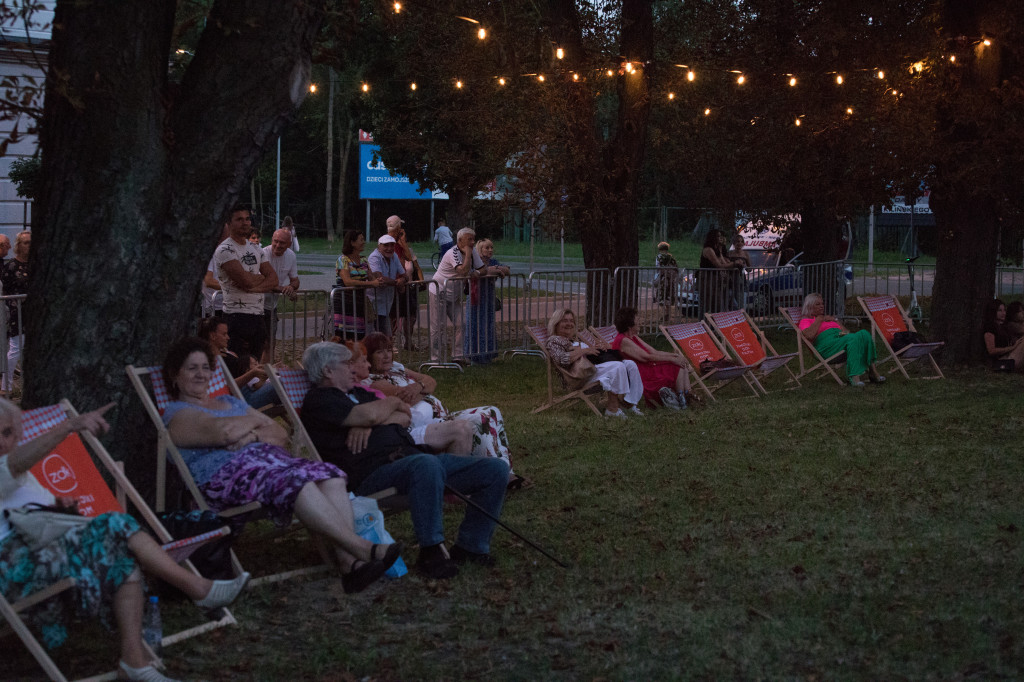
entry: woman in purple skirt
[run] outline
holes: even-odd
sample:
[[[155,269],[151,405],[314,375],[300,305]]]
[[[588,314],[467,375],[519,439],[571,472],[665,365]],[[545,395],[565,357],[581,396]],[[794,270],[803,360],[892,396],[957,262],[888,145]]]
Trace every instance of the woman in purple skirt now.
[[[210,345],[201,339],[189,338],[178,342],[170,349],[162,369],[173,400],[162,415],[171,438],[180,451],[197,485],[211,507],[219,510],[256,501],[269,508],[272,518],[280,525],[288,524],[293,514],[314,533],[319,534],[331,544],[342,570],[343,586],[346,592],[358,592],[377,580],[400,556],[400,544],[376,545],[355,534],[352,508],[349,500],[345,473],[332,464],[293,457],[287,451],[288,435],[280,425],[233,396],[210,397],[208,391],[215,357]]]

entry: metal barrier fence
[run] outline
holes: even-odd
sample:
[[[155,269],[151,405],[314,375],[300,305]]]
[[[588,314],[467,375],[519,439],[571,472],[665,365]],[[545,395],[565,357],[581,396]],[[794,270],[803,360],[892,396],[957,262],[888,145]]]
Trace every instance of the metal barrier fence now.
[[[996,273],[996,292],[995,294],[997,298],[1024,296],[1024,268],[1020,267],[998,267]]]
[[[377,316],[376,297],[387,295],[389,289],[395,289],[394,284],[383,287],[333,287],[328,295],[329,303],[326,307],[323,323],[323,337],[326,341],[336,335],[345,340],[359,340],[372,331],[380,331],[393,337],[397,348],[414,353],[426,348],[428,343],[428,325],[423,317],[429,315],[426,304],[426,292],[430,282],[414,282],[402,291],[392,291],[392,312],[387,317],[387,321],[383,321]]]
[[[328,305],[328,293],[321,290],[299,290],[294,301],[280,295],[276,309],[277,322],[268,340],[270,362],[299,360],[306,347],[312,342],[323,339],[325,334],[324,322]]]
[[[609,324],[614,313],[615,290],[612,272],[606,269],[583,269],[566,271],[534,271],[527,275],[524,294],[526,299],[522,326],[519,331],[522,349],[530,349],[531,343],[525,325],[545,325],[556,310],[564,308],[573,312],[578,324]]]

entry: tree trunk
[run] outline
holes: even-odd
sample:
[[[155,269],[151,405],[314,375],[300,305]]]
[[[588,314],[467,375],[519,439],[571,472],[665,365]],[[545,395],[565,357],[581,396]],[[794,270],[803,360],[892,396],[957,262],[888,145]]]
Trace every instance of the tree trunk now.
[[[1002,46],[998,16],[1000,3],[982,0],[970,3],[947,0],[942,7],[943,24],[948,36],[979,35],[983,33],[997,36],[992,46],[975,45],[973,56],[961,61],[959,87],[944,103],[937,117],[937,149],[939,153],[932,182],[930,205],[934,213],[938,238],[938,252],[932,298],[931,337],[947,342],[942,357],[944,364],[958,364],[981,358],[984,353],[982,337],[983,309],[994,293],[1000,218],[997,198],[991,190],[999,185],[1000,164],[992,161],[991,153],[1003,144],[996,133],[960,110],[983,103],[990,107],[998,107]]]
[[[327,158],[325,198],[325,220],[328,242],[333,242],[335,238],[334,225],[332,212],[333,178],[333,147],[334,143],[333,126],[334,93],[335,89],[334,73],[332,68],[328,67],[329,90],[328,95],[326,152]]]
[[[449,200],[447,212],[448,224],[454,235],[461,229],[470,225],[470,204],[471,192],[465,189],[448,188]]]
[[[341,154],[338,183],[337,224],[336,235],[343,235],[345,230],[344,200],[347,195],[346,188],[346,182],[348,174],[350,153],[353,145],[353,135],[354,121],[349,116],[348,123],[343,132],[343,141],[341,145]]]
[[[128,384],[123,366],[159,364],[168,345],[188,332],[195,318],[201,278],[219,237],[226,212],[243,191],[263,152],[274,141],[307,92],[312,44],[325,14],[320,3],[283,3],[276,0],[218,0],[214,4],[194,56],[179,87],[168,84],[168,59],[176,2],[169,0],[111,4],[60,1],[56,8],[42,133],[43,185],[34,211],[36,220],[33,266],[26,306],[25,407],[49,404],[67,396],[79,409],[90,409],[115,399],[119,409],[107,415],[116,425],[111,447],[135,475],[152,476],[152,430]]]

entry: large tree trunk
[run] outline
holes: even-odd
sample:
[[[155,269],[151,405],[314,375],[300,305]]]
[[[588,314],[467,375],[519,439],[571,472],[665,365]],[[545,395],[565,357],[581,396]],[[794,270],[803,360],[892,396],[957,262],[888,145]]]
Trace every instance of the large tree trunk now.
[[[152,450],[146,445],[153,434],[127,382],[124,364],[158,365],[168,345],[189,331],[196,312],[201,278],[220,235],[225,214],[243,189],[266,147],[274,141],[307,92],[312,42],[325,15],[321,2],[293,3],[276,0],[218,0],[213,6],[195,55],[179,87],[168,84],[168,57],[176,2],[172,0],[143,0],[113,4],[61,1],[57,3],[42,132],[43,183],[36,207],[30,294],[26,303],[25,407],[48,404],[67,396],[82,410],[115,400],[113,448],[136,474],[152,472]]]
[[[943,7],[943,24],[948,36],[975,36],[983,33],[997,37],[991,46],[976,44],[971,58],[962,61],[959,86],[939,110],[936,147],[940,154],[935,166],[930,203],[934,212],[939,245],[932,297],[931,337],[946,342],[942,361],[950,365],[980,358],[983,353],[982,332],[984,306],[993,296],[999,232],[998,192],[989,191],[998,186],[999,163],[993,162],[989,152],[1001,146],[1001,141],[984,122],[980,123],[961,110],[968,102],[973,107],[983,102],[998,111],[1002,44],[998,16],[1001,3],[985,0],[967,3],[956,0],[946,0]]]
[[[470,202],[471,194],[469,190],[457,188],[448,188],[449,200],[447,217],[449,226],[454,235],[459,229],[470,226],[471,211]]]

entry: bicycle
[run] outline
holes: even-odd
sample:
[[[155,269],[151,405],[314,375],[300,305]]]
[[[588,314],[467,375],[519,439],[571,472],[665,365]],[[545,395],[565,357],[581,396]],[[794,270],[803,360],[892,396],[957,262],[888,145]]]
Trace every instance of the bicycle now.
[[[436,271],[442,257],[453,245],[449,245],[450,246],[446,249],[441,250],[440,245],[437,251],[431,254],[431,264],[432,268]]]
[[[910,282],[911,294],[911,299],[907,315],[917,321],[921,321],[923,316],[921,308],[918,301],[914,281],[914,262],[919,256],[906,259]]]

